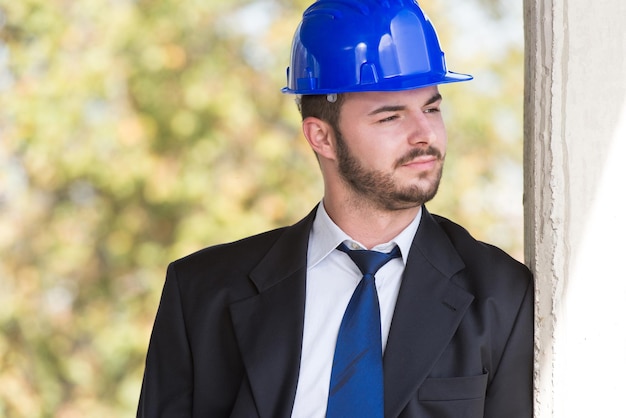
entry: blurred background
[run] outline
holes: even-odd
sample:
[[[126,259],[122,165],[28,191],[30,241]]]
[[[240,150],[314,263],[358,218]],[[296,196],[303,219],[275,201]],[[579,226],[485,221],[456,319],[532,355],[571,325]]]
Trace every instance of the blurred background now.
[[[322,196],[322,184],[315,158],[300,133],[299,118],[292,96],[281,95],[292,35],[309,0],[0,0],[0,417],[117,417],[134,415],[142,378],[144,358],[168,262],[198,249],[291,223],[306,215]],[[449,137],[449,151],[442,187],[428,209],[465,225],[476,238],[494,243],[522,260],[522,140],[523,54],[522,3],[499,0],[421,0],[421,5],[436,24],[451,70],[474,74],[475,81],[441,87]]]

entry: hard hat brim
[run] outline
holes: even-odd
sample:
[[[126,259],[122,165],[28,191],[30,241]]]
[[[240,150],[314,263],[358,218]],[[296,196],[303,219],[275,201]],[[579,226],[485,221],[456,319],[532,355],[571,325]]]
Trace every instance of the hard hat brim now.
[[[394,77],[381,80],[375,83],[354,85],[335,88],[329,88],[317,89],[313,88],[299,89],[294,89],[289,86],[284,87],[281,91],[286,94],[310,95],[340,93],[378,91],[398,91],[409,90],[436,85],[468,81],[474,79],[471,75],[448,71],[444,75],[420,74],[413,76]]]

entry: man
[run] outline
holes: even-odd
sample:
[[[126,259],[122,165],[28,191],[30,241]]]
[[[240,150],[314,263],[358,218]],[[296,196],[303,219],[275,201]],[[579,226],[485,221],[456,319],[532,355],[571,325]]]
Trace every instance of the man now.
[[[324,181],[324,198],[310,214],[295,225],[204,250],[170,264],[148,352],[138,417],[478,417],[532,417],[533,286],[530,271],[495,247],[475,241],[462,227],[428,212],[423,204],[436,194],[446,153],[446,134],[440,110],[442,98],[436,85],[472,79],[468,76],[447,71],[434,29],[417,4],[407,0],[319,0],[306,11],[295,36],[285,92],[298,95],[304,135],[318,159]],[[356,253],[368,257],[387,257],[378,271],[366,272]],[[363,331],[350,334],[353,326]]]

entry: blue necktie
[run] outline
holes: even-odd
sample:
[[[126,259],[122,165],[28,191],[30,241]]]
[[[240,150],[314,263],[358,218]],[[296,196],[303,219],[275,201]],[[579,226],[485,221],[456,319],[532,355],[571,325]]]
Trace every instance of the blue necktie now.
[[[397,246],[388,254],[375,251],[361,250],[350,250],[343,242],[337,249],[347,253],[362,272],[363,276],[352,296],[344,314],[340,327],[334,355],[326,418],[380,418],[384,417],[382,354],[380,311],[374,276],[377,271],[390,260],[401,255]]]

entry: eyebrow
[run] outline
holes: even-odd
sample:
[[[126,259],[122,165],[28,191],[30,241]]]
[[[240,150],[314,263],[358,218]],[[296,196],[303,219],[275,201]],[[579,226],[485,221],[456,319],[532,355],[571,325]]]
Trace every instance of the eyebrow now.
[[[367,115],[371,116],[382,113],[387,112],[392,112],[401,111],[406,109],[406,105],[386,105],[375,109]],[[442,95],[438,93],[434,95],[429,99],[425,102],[423,106],[427,106],[437,102],[438,101],[442,100]]]
[[[434,95],[423,105],[426,106],[435,103],[443,99],[441,94],[438,93]]]

